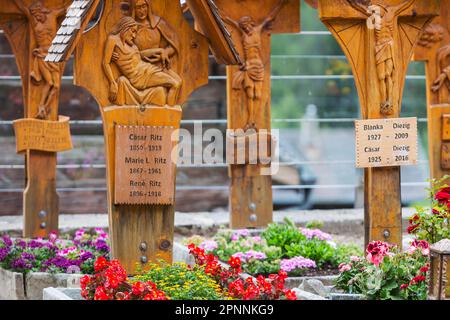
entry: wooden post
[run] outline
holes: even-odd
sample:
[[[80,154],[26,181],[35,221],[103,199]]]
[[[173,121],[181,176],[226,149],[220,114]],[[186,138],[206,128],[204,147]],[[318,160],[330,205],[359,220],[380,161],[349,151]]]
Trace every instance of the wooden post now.
[[[105,1],[102,16],[97,25],[85,34],[80,35],[98,4],[99,0],[91,0],[92,5],[86,13],[80,30],[72,35],[77,40],[62,54],[66,59],[75,45],[75,83],[88,89],[99,104],[103,119],[106,150],[107,171],[108,207],[113,257],[119,259],[126,269],[133,273],[137,263],[156,262],[161,259],[171,263],[173,246],[174,218],[175,164],[176,159],[170,153],[174,143],[166,132],[179,128],[181,119],[181,106],[195,89],[208,82],[208,43],[202,35],[194,31],[183,18],[180,4],[171,0],[153,0]],[[56,50],[47,59],[61,59]],[[53,45],[59,45],[56,38]],[[84,1],[76,0],[82,5]]]
[[[320,18],[337,40],[345,53],[352,67],[360,100],[361,113],[364,119],[396,118],[400,117],[403,88],[408,65],[410,61],[416,44],[424,27],[438,14],[440,1],[434,0],[366,0],[319,0],[318,6]],[[401,246],[402,239],[401,191],[400,184],[400,167],[365,169],[365,243],[374,240],[381,240]]]
[[[431,178],[439,179],[446,175],[450,174],[450,136],[443,133],[450,129],[450,125],[448,118],[450,115],[450,96],[449,92],[450,84],[450,3],[444,0],[441,4],[441,14],[425,29],[414,55],[414,60],[419,61],[424,61],[426,66],[428,134],[429,152],[430,170]]]
[[[271,127],[270,99],[271,85],[270,59],[271,55],[270,42],[270,35],[274,33],[294,33],[300,31],[300,2],[296,0],[215,0],[221,15],[228,25],[232,38],[243,61],[241,66],[227,66],[228,130],[245,130],[252,129],[258,132],[262,130],[270,131]],[[245,164],[233,164],[229,166],[230,184],[230,197],[231,227],[235,229],[251,227],[264,227],[273,221],[272,183],[272,176],[268,174],[262,174],[262,170],[270,168],[270,164],[251,164],[245,161]]]
[[[25,120],[21,122],[26,126],[28,119],[39,119],[34,121],[35,125],[42,129],[44,127],[58,127],[58,104],[61,79],[64,66],[52,63],[44,62],[45,57],[68,5],[68,0],[49,0],[44,2],[31,0],[2,0],[0,4],[0,26],[4,31],[15,55],[17,64],[22,78]],[[24,150],[26,169],[26,186],[23,199],[24,225],[23,237],[43,237],[53,230],[58,230],[59,199],[56,190],[56,177],[57,151],[67,150],[68,148],[59,149],[56,145],[45,147],[35,135],[31,144]],[[62,138],[70,141],[70,133],[66,122]],[[47,131],[46,138],[54,136]],[[20,129],[15,127],[17,136]],[[24,142],[17,140],[18,145]]]

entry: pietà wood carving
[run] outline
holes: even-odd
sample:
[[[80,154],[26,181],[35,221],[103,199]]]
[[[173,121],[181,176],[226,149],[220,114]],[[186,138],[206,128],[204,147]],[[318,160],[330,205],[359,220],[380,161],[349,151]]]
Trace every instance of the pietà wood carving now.
[[[414,60],[426,62],[427,92],[427,106],[428,128],[429,154],[431,177],[436,179],[440,179],[445,175],[450,173],[450,137],[444,133],[450,129],[450,124],[448,120],[450,113],[450,96],[449,92],[450,88],[450,3],[442,0],[440,16],[435,19],[423,32],[414,56]]]
[[[320,18],[340,44],[346,55],[352,67],[360,100],[361,112],[364,119],[374,119],[388,117],[400,117],[402,94],[408,64],[422,31],[439,12],[439,1],[411,0],[402,1],[390,0],[319,0],[318,6]],[[366,243],[371,240],[382,240],[402,246],[402,229],[400,187],[400,167],[395,167],[365,169],[365,215]]]
[[[283,0],[266,0],[262,1],[250,0],[214,0],[219,12],[231,33],[232,39],[242,60],[240,66],[227,66],[228,127],[231,131],[249,129],[254,132],[265,130],[270,131],[271,126],[270,105],[270,52],[270,35],[277,33],[294,33],[300,31],[300,2],[296,0],[289,1]],[[271,166],[263,163],[253,164],[230,164],[229,173],[231,178],[230,187],[231,228],[263,227],[272,221],[273,208],[272,199],[272,179],[270,175],[263,175],[261,169]],[[239,136],[232,136],[233,139],[239,139]]]
[[[66,142],[64,150],[71,147],[69,130],[67,120],[63,125],[63,130],[59,130],[61,126],[58,122],[58,105],[61,77],[64,65],[44,61],[62,19],[70,1],[56,0],[41,1],[11,0],[1,0],[0,5],[0,26],[4,31],[13,49],[22,79],[25,110],[25,119],[21,120],[21,127],[15,127],[16,131],[28,126],[30,118],[49,121],[48,123],[34,121],[33,126],[37,126],[45,131],[53,126],[58,130]],[[26,188],[24,192],[24,236],[30,237],[46,236],[51,230],[58,230],[58,196],[56,192],[56,167],[57,157],[55,152],[45,152],[46,150],[61,151],[57,144],[53,144],[49,141],[52,137],[43,132],[46,142],[35,140],[38,136],[28,137],[34,141],[24,144],[22,140],[16,142],[25,149],[26,165]],[[19,132],[16,139],[20,139],[27,133]]]
[[[55,60],[66,56],[76,47],[75,58],[75,83],[88,89],[98,101],[103,118],[107,160],[108,206],[113,257],[117,258],[130,270],[134,270],[137,262],[145,263],[162,259],[171,263],[174,225],[174,198],[167,195],[166,181],[170,179],[171,187],[175,190],[175,162],[170,172],[162,172],[161,168],[175,160],[166,151],[166,144],[176,143],[163,137],[168,135],[157,128],[176,129],[181,125],[181,106],[195,89],[207,83],[208,77],[208,43],[202,35],[194,31],[184,19],[179,2],[170,0],[130,0],[126,1],[108,1],[104,3],[103,14],[98,24],[88,32],[77,38],[61,57],[53,51]],[[92,5],[87,11],[83,23],[91,17],[99,1],[92,0]],[[115,188],[129,192],[125,197],[121,196],[115,199]],[[146,176],[151,175],[152,179],[142,179],[141,170],[146,170]],[[127,136],[115,137],[121,132],[128,132]],[[149,204],[147,199],[162,198]],[[134,156],[126,156],[133,150],[137,151]],[[115,151],[128,148],[124,154]],[[116,172],[126,167],[129,172]],[[125,161],[119,167],[115,161]],[[54,45],[58,45],[55,38]]]

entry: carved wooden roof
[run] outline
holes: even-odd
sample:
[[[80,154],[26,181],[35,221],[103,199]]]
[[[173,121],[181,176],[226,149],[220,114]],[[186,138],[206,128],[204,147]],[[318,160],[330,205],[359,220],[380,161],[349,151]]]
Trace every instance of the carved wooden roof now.
[[[213,0],[187,0],[190,11],[191,11],[200,30],[209,40],[211,49],[217,61],[229,65],[234,65],[241,64],[242,62],[231,36],[231,34],[227,28],[220,14],[220,12]]]
[[[66,17],[56,35],[49,50],[48,54],[45,60],[51,62],[60,62],[67,61],[75,48],[78,39],[88,24],[96,9],[100,2],[100,0],[74,0],[67,11]]]

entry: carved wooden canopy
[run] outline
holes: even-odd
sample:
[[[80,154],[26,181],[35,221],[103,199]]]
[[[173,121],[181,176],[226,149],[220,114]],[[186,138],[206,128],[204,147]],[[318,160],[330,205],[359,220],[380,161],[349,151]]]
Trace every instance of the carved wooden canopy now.
[[[233,41],[230,32],[227,28],[217,6],[213,0],[187,0],[188,6],[194,17],[197,25],[202,33],[208,38],[211,50],[216,58],[217,62],[229,65],[235,65],[243,63]]]

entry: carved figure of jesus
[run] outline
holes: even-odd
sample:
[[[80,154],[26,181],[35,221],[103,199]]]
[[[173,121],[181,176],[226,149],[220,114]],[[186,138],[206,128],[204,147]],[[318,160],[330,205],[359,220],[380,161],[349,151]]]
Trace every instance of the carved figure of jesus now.
[[[24,4],[22,0],[16,0],[16,4],[25,15],[30,23],[34,38],[37,46],[33,51],[32,71],[30,75],[33,81],[37,84],[43,83],[42,94],[37,113],[35,117],[39,119],[47,119],[51,111],[50,108],[59,91],[60,86],[61,68],[57,63],[48,62],[44,61],[50,47],[58,29],[58,19],[65,15],[65,8],[61,8],[49,9],[45,8],[41,1],[37,1],[33,3],[28,7]]]
[[[246,94],[247,100],[248,119],[245,129],[256,128],[255,121],[255,102],[262,98],[262,93],[263,83],[265,76],[265,64],[262,57],[262,34],[265,30],[269,29],[271,24],[276,18],[283,7],[287,2],[287,0],[281,0],[269,15],[262,23],[257,24],[251,16],[243,16],[237,22],[224,14],[224,21],[233,26],[240,31],[244,54],[245,61],[240,67],[240,71],[234,75],[232,86],[234,90],[239,90],[244,89]]]
[[[176,105],[179,91],[182,83],[169,75],[162,66],[156,65],[148,61],[144,61],[145,51],[143,54],[136,45],[135,41],[138,30],[138,24],[132,17],[124,16],[115,26],[107,40],[105,46],[103,68],[110,84],[109,100],[121,104],[127,100],[125,96],[133,96],[138,103],[142,105],[154,103],[154,101],[161,101],[161,92],[164,88],[168,89],[169,93],[164,95],[162,105],[166,104],[172,106]],[[121,75],[117,80],[114,74],[112,65],[118,66],[117,67]]]
[[[394,76],[396,69],[394,55],[394,28],[397,16],[412,6],[415,0],[407,0],[395,6],[386,5],[384,0],[375,0],[371,1],[357,0],[348,0],[351,5],[370,19],[375,18],[375,24],[367,24],[374,27],[375,31],[375,54],[376,68],[379,82],[381,102],[380,103],[380,112],[384,115],[392,115],[394,111],[393,94],[395,77]]]

